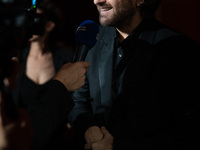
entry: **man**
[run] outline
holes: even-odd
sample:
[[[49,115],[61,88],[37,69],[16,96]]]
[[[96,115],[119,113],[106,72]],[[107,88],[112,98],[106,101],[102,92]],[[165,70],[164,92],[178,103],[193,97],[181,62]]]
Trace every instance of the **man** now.
[[[112,149],[118,150],[130,149],[143,150],[152,149],[156,150],[158,149],[175,150],[180,149],[195,150],[200,148],[200,130],[199,126],[200,118],[199,75],[198,69],[200,65],[199,54],[200,50],[198,45],[187,37],[156,21],[154,17],[154,13],[162,0],[94,0],[94,4],[96,5],[99,12],[99,21],[102,25],[97,43],[89,52],[86,59],[91,65],[87,72],[86,84],[80,89],[73,93],[73,97],[75,105],[69,115],[69,119],[75,131],[79,137],[85,143],[85,149],[103,150]],[[101,126],[108,130],[109,138],[102,131]]]

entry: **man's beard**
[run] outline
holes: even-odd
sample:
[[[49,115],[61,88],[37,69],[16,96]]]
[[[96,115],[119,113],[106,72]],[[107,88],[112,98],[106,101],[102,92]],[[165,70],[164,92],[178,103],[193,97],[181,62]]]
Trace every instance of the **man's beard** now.
[[[121,27],[129,25],[132,20],[131,19],[135,14],[135,9],[133,8],[132,1],[130,0],[127,1],[122,4],[124,5],[119,7],[122,9],[120,9],[116,12],[114,12],[113,16],[109,18],[105,18],[106,20],[103,21],[104,17],[106,17],[100,14],[99,15],[99,20],[101,24],[101,25],[106,26],[110,26],[118,28],[123,28]]]

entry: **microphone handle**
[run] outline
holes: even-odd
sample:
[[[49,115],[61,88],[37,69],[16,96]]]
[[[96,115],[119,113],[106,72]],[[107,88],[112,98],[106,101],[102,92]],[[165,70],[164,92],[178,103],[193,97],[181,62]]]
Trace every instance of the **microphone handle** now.
[[[81,44],[76,46],[76,50],[73,58],[72,63],[79,61],[84,61],[87,54],[89,50],[89,47],[88,46],[84,44]]]

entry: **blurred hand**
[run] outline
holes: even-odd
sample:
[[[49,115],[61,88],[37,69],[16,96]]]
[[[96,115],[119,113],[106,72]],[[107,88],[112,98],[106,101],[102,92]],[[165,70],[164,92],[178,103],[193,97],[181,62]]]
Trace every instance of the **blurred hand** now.
[[[34,131],[32,128],[31,123],[28,112],[24,109],[22,108],[18,109],[19,116],[15,119],[14,120],[9,118],[6,114],[4,107],[5,109],[5,103],[4,103],[6,99],[4,99],[4,98],[1,91],[0,92],[0,150],[11,150],[15,149],[16,150],[29,150],[31,146],[32,140],[33,134],[34,136]]]
[[[4,78],[4,84],[7,88],[8,87],[9,90],[14,90],[16,88],[17,84],[17,79],[19,74],[20,68],[20,63],[18,62],[18,58],[16,57],[12,57],[11,59],[12,63],[12,67],[11,69],[13,70],[10,70],[10,75]]]
[[[63,83],[69,91],[74,91],[80,88],[84,85],[85,81],[86,73],[87,68],[91,65],[90,64],[89,62],[82,61],[80,62],[70,63],[64,64],[61,68],[56,74],[54,78],[54,80],[57,80]]]
[[[3,99],[1,91],[0,92],[0,150],[2,150],[7,147],[7,144],[9,143],[7,143],[5,130],[3,124],[3,120],[2,116],[3,118],[2,114],[3,110],[2,103]]]
[[[92,126],[94,127],[90,127],[90,128],[86,130],[85,135],[85,139],[87,144],[89,144],[102,140],[103,136],[103,135],[100,128],[96,126]]]
[[[113,141],[113,137],[108,131],[105,127],[101,127],[101,131],[103,135],[103,139],[99,141],[91,143],[89,143],[85,144],[85,149],[88,150],[112,150]]]

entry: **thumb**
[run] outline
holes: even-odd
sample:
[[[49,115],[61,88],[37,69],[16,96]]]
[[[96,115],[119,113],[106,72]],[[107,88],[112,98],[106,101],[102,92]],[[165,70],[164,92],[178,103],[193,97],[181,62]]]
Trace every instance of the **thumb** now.
[[[110,149],[114,149],[112,148],[113,144],[114,140],[113,142],[114,138],[113,137],[109,132],[103,125],[101,128],[101,131],[104,137],[103,139],[106,141],[106,145],[110,147]]]
[[[89,68],[90,64],[89,62],[85,61],[78,61],[80,62],[75,62],[81,64],[83,67],[88,68]]]
[[[92,144],[90,143],[85,144],[85,148],[84,146],[85,150],[91,150],[92,148]]]
[[[110,134],[108,130],[103,126],[101,127],[101,131],[103,135]]]

